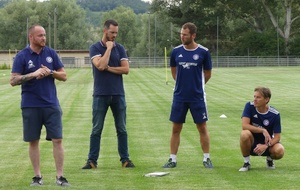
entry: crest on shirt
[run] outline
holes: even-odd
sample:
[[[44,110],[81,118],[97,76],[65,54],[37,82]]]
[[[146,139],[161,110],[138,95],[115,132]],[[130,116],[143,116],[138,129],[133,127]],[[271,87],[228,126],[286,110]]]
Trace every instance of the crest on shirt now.
[[[35,66],[32,60],[29,60],[28,63],[28,69],[34,68]]]
[[[47,63],[52,63],[53,61],[52,57],[47,57],[46,59]]]
[[[194,54],[193,57],[194,60],[198,60],[199,59],[199,55],[198,54]]]
[[[266,118],[263,122],[264,125],[267,126],[269,125],[269,122]]]

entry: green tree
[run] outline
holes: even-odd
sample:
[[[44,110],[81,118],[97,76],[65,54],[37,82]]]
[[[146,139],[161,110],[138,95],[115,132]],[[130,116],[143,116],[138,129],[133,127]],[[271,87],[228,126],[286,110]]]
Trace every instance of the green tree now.
[[[139,36],[141,32],[139,27],[137,24],[137,18],[135,14],[131,8],[120,6],[113,10],[108,12],[103,13],[101,17],[102,17],[101,27],[102,27],[106,19],[113,19],[117,21],[119,25],[119,30],[118,34],[117,41],[123,45],[128,52],[129,56],[131,54],[133,50],[136,46],[138,40],[137,36]]]
[[[149,3],[139,0],[116,0],[112,1],[104,0],[76,0],[78,5],[79,5],[85,9],[92,10],[90,11],[97,12],[103,12],[110,11],[120,6],[122,6],[130,8],[137,14],[143,13],[147,12],[150,6]]]
[[[257,1],[253,0],[246,2],[242,0],[220,0],[220,3],[229,11],[227,12],[234,16],[242,19],[255,29],[258,33],[274,31],[275,30],[284,41],[284,49],[285,55],[289,55],[290,49],[289,42],[291,37],[297,33],[299,33],[299,28],[292,26],[299,25],[300,15],[300,7],[298,2],[294,0],[261,0]]]
[[[151,6],[151,11],[158,12],[165,15],[165,17],[168,17],[169,22],[174,24],[176,27],[180,27],[186,22],[193,22],[198,28],[198,34],[196,38],[196,41],[208,47],[212,52],[216,53],[217,25],[217,18],[219,17],[220,19],[224,17],[224,12],[222,8],[217,5],[218,0],[212,0],[208,1],[202,0],[187,0],[183,1],[179,0],[153,0]]]
[[[53,0],[42,2],[35,0],[25,1],[27,0],[15,0],[6,4],[4,8],[0,9],[0,49],[21,49],[25,47],[27,42],[27,26],[37,23],[42,25],[46,30],[48,44],[51,40],[54,45],[54,32],[56,32],[57,49],[87,49],[87,42],[90,38],[89,33],[89,26],[85,21],[85,13],[83,9],[78,6],[74,0],[66,0],[62,1],[58,0]],[[56,12],[56,23],[54,21],[54,9]],[[54,30],[54,23],[56,24],[56,30]]]
[[[284,40],[285,44],[285,55],[289,55],[290,51],[289,40],[290,42],[290,37],[294,35],[295,33],[299,33],[299,28],[295,28],[294,31],[292,27],[295,22],[300,22],[300,6],[298,1],[292,0],[287,0],[275,1],[277,6],[269,6],[274,4],[273,3],[273,2],[269,0],[260,0],[269,16],[271,21],[273,25],[276,30]],[[281,19],[284,19],[284,23],[281,26],[280,28],[280,24],[277,16],[275,15],[283,15]],[[281,10],[280,8],[277,12],[278,8],[276,7],[280,7],[281,5]],[[295,13],[296,16],[293,16],[293,13]]]

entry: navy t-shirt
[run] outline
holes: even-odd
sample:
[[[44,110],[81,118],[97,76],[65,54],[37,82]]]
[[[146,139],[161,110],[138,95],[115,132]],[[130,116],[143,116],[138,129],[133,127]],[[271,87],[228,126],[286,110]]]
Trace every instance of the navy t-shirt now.
[[[204,70],[211,70],[212,66],[211,57],[208,49],[198,44],[198,47],[192,50],[185,49],[184,45],[180,45],[174,48],[172,51],[170,59],[170,67],[176,67],[176,83],[175,85],[173,101],[178,102],[194,102],[205,101],[205,85]]]
[[[59,106],[59,101],[58,101],[54,78],[50,75],[44,78],[38,80],[34,78],[21,84],[21,94],[22,98],[21,103],[21,108],[30,107],[40,107]],[[48,47],[44,47],[40,53],[38,54],[32,51],[28,45],[27,47],[20,51],[16,56],[14,60],[12,69],[12,73],[18,73],[22,75],[28,74],[33,72],[37,70],[43,65],[47,67],[52,70],[57,70],[63,67],[63,65],[57,54],[55,50]]]
[[[125,95],[123,83],[123,79],[122,75],[118,74],[116,74],[106,71],[100,71],[92,64],[93,69],[94,85],[94,89],[93,96],[104,95]],[[114,41],[114,46],[111,51],[111,54],[109,60],[109,67],[117,67],[121,66],[121,60],[128,60],[128,58],[125,49],[122,45],[115,42]],[[94,44],[90,47],[90,54],[91,62],[95,57],[99,56],[102,57],[107,49],[105,45],[101,41]]]
[[[263,128],[265,128],[268,132],[271,137],[272,137],[274,133],[281,133],[281,127],[280,114],[274,107],[270,106],[269,107],[268,111],[266,113],[262,113],[258,112],[256,108],[254,106],[253,102],[247,102],[245,106],[242,116],[243,117],[251,118],[250,119],[250,124],[256,127]],[[265,139],[263,134],[261,133],[253,133],[254,138],[260,143],[264,144]]]

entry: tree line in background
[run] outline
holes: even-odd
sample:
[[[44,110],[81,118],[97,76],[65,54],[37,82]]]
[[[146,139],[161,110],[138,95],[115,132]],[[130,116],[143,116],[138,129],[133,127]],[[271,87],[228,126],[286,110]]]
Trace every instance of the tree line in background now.
[[[250,0],[246,2],[242,0],[164,0],[153,0],[151,5],[140,0],[117,0],[113,1],[101,0],[51,0],[40,2],[36,0],[0,0],[0,49],[4,50],[13,49],[23,49],[27,43],[27,26],[37,22],[46,28],[48,46],[58,49],[87,50],[91,44],[99,40],[102,35],[102,25],[105,20],[111,18],[117,20],[119,24],[119,32],[117,41],[125,46],[129,55],[134,57],[163,56],[165,47],[168,53],[176,46],[181,43],[179,38],[181,25],[186,22],[194,22],[198,27],[197,42],[209,48],[213,55],[248,56],[284,56],[291,55],[300,56],[300,4],[295,0]]]

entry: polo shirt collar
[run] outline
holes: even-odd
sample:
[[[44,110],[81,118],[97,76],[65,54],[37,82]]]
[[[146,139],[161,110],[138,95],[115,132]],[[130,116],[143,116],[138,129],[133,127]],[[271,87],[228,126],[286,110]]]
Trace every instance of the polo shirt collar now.
[[[35,52],[30,48],[30,44],[29,46],[28,44],[26,48],[29,50],[30,54],[37,53]],[[46,47],[43,47],[40,53],[45,50],[43,49]]]

